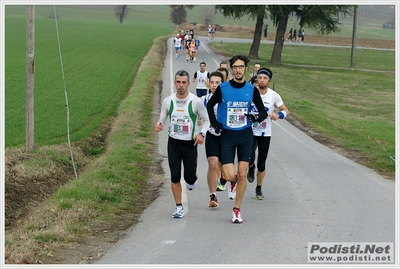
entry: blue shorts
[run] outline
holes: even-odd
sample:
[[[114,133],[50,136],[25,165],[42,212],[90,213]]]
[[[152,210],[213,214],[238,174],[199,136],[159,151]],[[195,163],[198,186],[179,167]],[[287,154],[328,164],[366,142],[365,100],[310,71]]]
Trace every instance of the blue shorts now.
[[[237,151],[237,159],[239,162],[242,161],[249,162],[251,157],[252,148],[253,140],[253,132],[251,126],[242,130],[228,130],[224,129],[221,133],[221,157],[220,162],[221,160],[222,165],[227,164],[234,163],[235,154]]]

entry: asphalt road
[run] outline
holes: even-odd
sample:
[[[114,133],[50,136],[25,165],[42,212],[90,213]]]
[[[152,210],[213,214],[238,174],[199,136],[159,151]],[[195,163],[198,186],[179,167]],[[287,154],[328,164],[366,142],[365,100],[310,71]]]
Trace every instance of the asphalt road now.
[[[207,162],[203,145],[199,147],[198,169],[199,179],[193,192],[183,188],[183,202],[185,209],[185,216],[181,219],[173,219],[171,215],[175,206],[170,187],[169,171],[166,155],[167,134],[165,130],[159,134],[159,154],[165,156],[163,166],[165,173],[165,183],[161,188],[159,197],[144,211],[139,222],[129,230],[125,238],[116,243],[114,247],[99,260],[95,264],[132,265],[184,265],[195,264],[204,266],[229,264],[233,265],[277,265],[308,264],[308,242],[343,242],[386,242],[395,243],[395,183],[380,176],[373,171],[342,156],[314,140],[285,120],[280,120],[273,123],[270,151],[267,161],[267,174],[263,187],[265,199],[261,201],[255,199],[255,183],[248,184],[241,209],[244,222],[240,224],[231,224],[231,213],[234,202],[228,199],[226,192],[218,192],[219,207],[215,209],[208,209],[209,195],[206,178]],[[179,59],[175,59],[171,39],[163,73],[164,79],[163,98],[174,92],[173,77],[177,70],[184,69],[192,76],[199,68],[200,61],[207,62],[207,72],[216,70],[220,61],[227,59],[215,54],[206,46],[208,41],[202,37],[196,63],[186,62],[183,51]],[[195,84],[191,83],[189,90],[195,94]]]

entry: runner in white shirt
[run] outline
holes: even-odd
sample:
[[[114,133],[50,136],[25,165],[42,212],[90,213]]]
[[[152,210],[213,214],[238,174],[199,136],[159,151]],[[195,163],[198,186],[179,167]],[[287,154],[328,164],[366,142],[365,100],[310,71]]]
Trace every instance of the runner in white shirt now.
[[[208,85],[210,74],[207,70],[206,72],[206,64],[205,62],[201,62],[199,66],[200,66],[200,70],[195,72],[194,75],[192,82],[194,82],[193,83],[197,81],[196,90],[197,96],[200,97],[206,95],[208,90]]]
[[[197,154],[198,156],[197,145],[203,144],[205,135],[210,125],[207,112],[201,100],[196,96],[188,91],[190,81],[188,72],[184,70],[180,70],[175,75],[175,82],[176,92],[163,100],[159,120],[154,128],[156,132],[161,132],[166,125],[167,118],[171,119],[168,129],[168,146],[167,144],[168,160],[171,177],[171,188],[176,205],[174,213],[172,215],[173,218],[182,218],[184,215],[184,209],[182,203],[181,168],[183,162],[183,176],[189,190],[193,190],[197,179]],[[199,133],[197,131],[197,122],[199,117],[204,121]]]
[[[270,80],[272,79],[272,71],[267,68],[259,68],[257,75],[258,88],[266,110],[268,115],[268,116],[264,121],[253,123],[253,145],[247,176],[248,180],[251,184],[254,180],[255,164],[255,152],[258,147],[257,168],[257,185],[255,191],[256,195],[256,199],[260,200],[264,199],[261,188],[266,172],[266,161],[268,154],[272,130],[272,121],[279,119],[284,119],[290,112],[284,104],[280,95],[272,89],[268,88]],[[252,113],[256,114],[259,112],[252,103]],[[278,113],[274,112],[276,108],[280,109]]]
[[[176,59],[178,59],[180,55],[181,46],[182,40],[180,37],[180,36],[179,32],[174,39],[174,43],[176,55]]]

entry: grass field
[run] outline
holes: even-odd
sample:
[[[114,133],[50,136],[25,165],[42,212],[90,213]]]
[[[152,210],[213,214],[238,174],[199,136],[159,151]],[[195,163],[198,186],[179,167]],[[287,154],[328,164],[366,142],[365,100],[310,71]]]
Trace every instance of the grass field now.
[[[76,141],[90,135],[100,124],[102,119],[114,114],[121,101],[125,96],[141,62],[151,46],[154,38],[171,33],[173,24],[143,23],[143,17],[133,19],[134,11],[123,24],[119,23],[112,8],[88,8],[57,7],[58,27],[62,59],[65,76],[65,83],[69,101],[71,140]],[[60,53],[57,41],[57,32],[55,20],[49,17],[54,16],[54,8],[47,6],[36,6],[35,13],[35,145],[57,144],[66,140],[66,106],[60,60]],[[25,62],[26,6],[10,6],[6,8],[5,53],[5,84],[6,92],[5,127],[6,147],[19,146],[25,142]]]

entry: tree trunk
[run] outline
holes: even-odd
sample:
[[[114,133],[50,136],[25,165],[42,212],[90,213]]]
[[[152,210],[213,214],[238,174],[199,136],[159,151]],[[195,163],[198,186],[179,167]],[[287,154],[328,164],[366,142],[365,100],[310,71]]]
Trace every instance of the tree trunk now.
[[[274,47],[271,58],[271,64],[276,65],[281,65],[281,56],[285,39],[286,29],[288,21],[288,16],[284,17],[281,17],[279,20],[276,32],[276,36],[275,40]]]
[[[123,5],[121,8],[120,18],[119,20],[122,25],[123,21],[123,20],[125,16],[125,13],[127,5]]]
[[[261,37],[262,33],[263,21],[264,16],[262,15],[261,15],[257,17],[257,20],[254,34],[253,38],[253,42],[251,46],[249,54],[249,58],[255,59],[259,59],[258,54],[259,49],[260,45]]]

